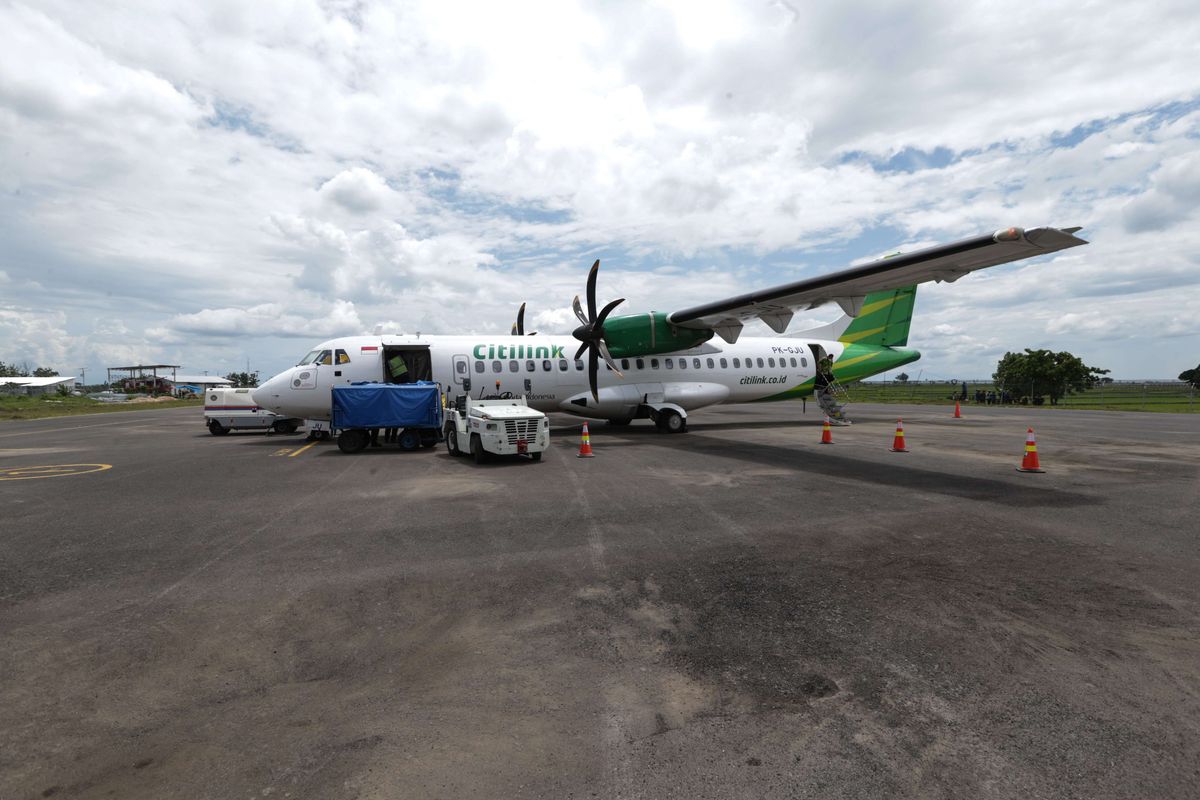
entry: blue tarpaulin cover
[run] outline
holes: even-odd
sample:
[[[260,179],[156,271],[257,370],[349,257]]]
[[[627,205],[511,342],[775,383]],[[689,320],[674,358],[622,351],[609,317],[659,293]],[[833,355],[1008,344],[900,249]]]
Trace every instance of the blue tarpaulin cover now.
[[[442,412],[440,394],[437,383],[423,381],[405,384],[367,383],[332,387],[332,425],[337,428],[414,427],[441,428]]]

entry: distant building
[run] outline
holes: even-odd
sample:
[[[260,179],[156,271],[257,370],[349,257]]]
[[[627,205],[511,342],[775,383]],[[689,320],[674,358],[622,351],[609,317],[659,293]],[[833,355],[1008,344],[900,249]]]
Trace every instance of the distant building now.
[[[206,375],[186,375],[178,374],[169,380],[171,393],[185,396],[189,394],[200,395],[205,390],[212,387],[223,387],[232,386],[233,382],[226,378]]]
[[[76,378],[72,376],[56,376],[52,377],[8,377],[0,378],[0,393],[26,395],[35,395],[56,394],[62,391],[71,391],[75,389]]]
[[[228,386],[233,383],[225,378],[206,375],[186,375],[178,374],[178,365],[151,364],[108,368],[108,384],[127,393],[161,394],[178,395],[197,394],[211,386]],[[119,373],[129,373],[125,377]]]

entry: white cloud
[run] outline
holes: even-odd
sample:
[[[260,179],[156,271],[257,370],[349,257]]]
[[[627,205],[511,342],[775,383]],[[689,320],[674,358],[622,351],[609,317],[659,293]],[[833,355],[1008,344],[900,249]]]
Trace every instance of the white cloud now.
[[[157,357],[225,365],[231,337],[268,370],[294,361],[295,337],[369,328],[381,320],[431,332],[507,330],[522,299],[539,328],[573,328],[569,306],[593,257],[603,256],[602,295],[628,297],[628,310],[668,310],[842,266],[861,258],[1011,225],[1082,224],[1094,244],[1044,264],[1003,268],[921,292],[913,339],[935,343],[922,363],[984,373],[992,356],[1026,334],[1084,347],[1113,329],[1142,344],[1117,369],[1140,369],[1166,335],[1191,346],[1187,314],[1155,311],[1168,296],[1183,310],[1196,295],[1196,138],[1200,133],[1200,21],[1187,4],[1092,4],[1084,16],[1064,1],[1013,11],[985,3],[865,4],[802,9],[790,3],[734,4],[540,2],[532,6],[302,2],[130,3],[106,7],[49,0],[0,9],[6,44],[0,56],[0,276],[7,300],[46,326],[0,339],[8,349],[33,348],[41,335],[66,343],[32,351],[67,360]],[[124,329],[104,329],[105,356],[78,343],[117,310]]]

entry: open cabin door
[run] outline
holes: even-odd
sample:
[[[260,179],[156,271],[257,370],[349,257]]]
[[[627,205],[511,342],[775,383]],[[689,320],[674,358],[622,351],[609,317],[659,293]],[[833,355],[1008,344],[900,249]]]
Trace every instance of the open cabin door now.
[[[431,356],[427,345],[407,346],[384,345],[383,352],[384,381],[390,383],[410,383],[418,381],[433,381],[433,376]]]

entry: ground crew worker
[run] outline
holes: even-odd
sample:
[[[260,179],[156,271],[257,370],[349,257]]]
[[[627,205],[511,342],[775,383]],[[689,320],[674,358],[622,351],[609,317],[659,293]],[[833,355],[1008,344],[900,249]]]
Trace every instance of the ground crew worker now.
[[[817,368],[816,385],[823,388],[829,386],[833,381],[833,358],[831,354],[827,353],[819,360]]]

